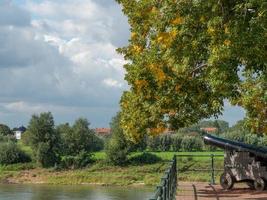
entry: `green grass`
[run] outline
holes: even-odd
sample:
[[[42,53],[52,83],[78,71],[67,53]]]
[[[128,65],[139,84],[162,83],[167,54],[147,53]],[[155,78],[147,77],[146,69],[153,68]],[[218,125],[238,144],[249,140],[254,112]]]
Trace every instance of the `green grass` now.
[[[210,157],[179,157],[179,155],[199,155],[220,154],[224,154],[220,152],[149,152],[161,158],[161,161],[154,164],[129,164],[124,167],[111,166],[105,162],[106,156],[104,152],[94,152],[95,163],[85,169],[56,171],[53,169],[38,169],[36,164],[32,163],[10,165],[6,166],[0,166],[0,182],[4,182],[11,177],[14,179],[23,179],[20,172],[27,169],[34,177],[38,174],[38,181],[49,184],[90,184],[113,185],[119,185],[121,186],[134,184],[157,185],[165,170],[168,166],[170,161],[174,155],[178,155],[177,159],[179,175],[179,181],[210,181],[210,172],[189,171],[187,170],[202,169],[210,169],[211,161]],[[223,157],[215,157],[215,169],[223,168]],[[132,153],[129,158],[136,156],[142,153]],[[216,178],[218,179],[220,173],[218,171]],[[31,153],[29,148],[27,153]],[[25,146],[23,148],[27,149]]]
[[[167,166],[167,163],[163,162],[150,165],[136,166],[130,166],[120,167],[110,166],[101,162],[99,162],[86,169],[70,171],[66,171],[55,176],[51,176],[48,178],[47,183],[54,184],[89,184],[114,185],[124,186],[126,185],[139,184],[154,185],[159,182],[162,175]]]

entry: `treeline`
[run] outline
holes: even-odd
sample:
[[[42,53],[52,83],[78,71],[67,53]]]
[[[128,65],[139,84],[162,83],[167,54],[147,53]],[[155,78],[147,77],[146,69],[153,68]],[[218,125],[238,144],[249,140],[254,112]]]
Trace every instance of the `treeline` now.
[[[81,118],[77,119],[72,126],[67,123],[56,126],[52,114],[50,112],[37,115],[33,115],[28,125],[27,130],[22,136],[21,143],[24,145],[19,145],[12,132],[7,125],[0,125],[0,164],[11,164],[23,162],[34,162],[43,167],[54,167],[67,169],[82,168],[94,162],[93,152],[105,150],[106,154],[106,161],[111,164],[116,165],[123,165],[133,162],[152,163],[158,160],[156,156],[147,152],[151,151],[201,151],[220,150],[213,147],[204,145],[201,135],[205,133],[204,128],[215,128],[213,133],[222,137],[237,141],[260,146],[267,146],[267,136],[261,135],[251,134],[244,123],[244,121],[240,121],[235,125],[230,128],[228,123],[222,120],[208,121],[204,121],[186,128],[180,129],[175,133],[169,134],[165,134],[154,137],[142,136],[137,144],[127,140],[120,125],[120,112],[115,116],[110,123],[111,131],[111,136],[104,138],[99,138],[90,127],[90,125],[87,119]],[[128,157],[132,152],[146,152],[137,157]],[[29,146],[32,153],[25,153],[20,146]]]
[[[9,164],[32,161],[43,167],[77,168],[84,167],[93,161],[92,152],[102,150],[104,146],[104,142],[94,134],[93,130],[89,128],[89,123],[86,119],[78,118],[71,127],[68,123],[55,126],[54,120],[52,115],[49,111],[48,113],[42,113],[39,115],[33,115],[29,123],[27,130],[22,137],[22,143],[31,148],[32,152],[31,156],[24,153],[20,148],[11,132],[8,133],[0,131],[0,164]]]

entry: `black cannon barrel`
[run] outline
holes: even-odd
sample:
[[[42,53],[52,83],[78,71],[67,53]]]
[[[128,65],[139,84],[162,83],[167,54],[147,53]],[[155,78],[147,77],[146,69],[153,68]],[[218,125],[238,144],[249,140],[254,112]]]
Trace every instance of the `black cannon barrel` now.
[[[213,145],[214,146],[227,150],[246,151],[252,153],[257,156],[262,158],[267,159],[267,148],[259,147],[252,145],[247,144],[240,142],[230,140],[222,138],[208,134],[204,135],[204,140],[205,144]]]

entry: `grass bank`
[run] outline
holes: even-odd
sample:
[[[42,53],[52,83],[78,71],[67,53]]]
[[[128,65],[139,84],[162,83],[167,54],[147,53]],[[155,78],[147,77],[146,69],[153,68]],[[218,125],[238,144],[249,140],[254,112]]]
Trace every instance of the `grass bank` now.
[[[111,166],[105,163],[105,152],[98,152],[94,154],[96,162],[84,169],[74,170],[65,170],[45,169],[39,168],[33,163],[20,164],[5,166],[0,166],[0,182],[5,183],[30,183],[61,184],[65,184],[69,185],[74,184],[87,184],[110,185],[126,186],[127,185],[150,185],[154,186],[158,184],[163,173],[169,164],[168,162],[174,155],[189,154],[201,155],[205,154],[209,154],[212,152],[150,152],[161,158],[162,160],[154,164],[135,164],[133,163],[123,167]],[[210,172],[187,171],[187,170],[202,169],[208,169],[210,166],[210,157],[184,157],[178,159],[178,166],[180,173],[180,180],[185,181],[210,181]],[[222,168],[223,158],[217,158],[215,164],[216,168]],[[133,153],[132,157],[141,153]]]

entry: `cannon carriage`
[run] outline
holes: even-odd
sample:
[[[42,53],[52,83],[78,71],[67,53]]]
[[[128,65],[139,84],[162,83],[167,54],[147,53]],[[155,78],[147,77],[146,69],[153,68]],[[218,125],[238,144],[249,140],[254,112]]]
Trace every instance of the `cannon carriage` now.
[[[261,148],[250,145],[243,143],[229,140],[206,134],[204,138],[205,145],[206,144],[212,145],[221,148],[225,150],[224,159],[224,171],[220,178],[220,183],[222,188],[230,190],[236,182],[247,182],[248,186],[257,190],[261,191],[266,189],[267,179],[267,148]]]

